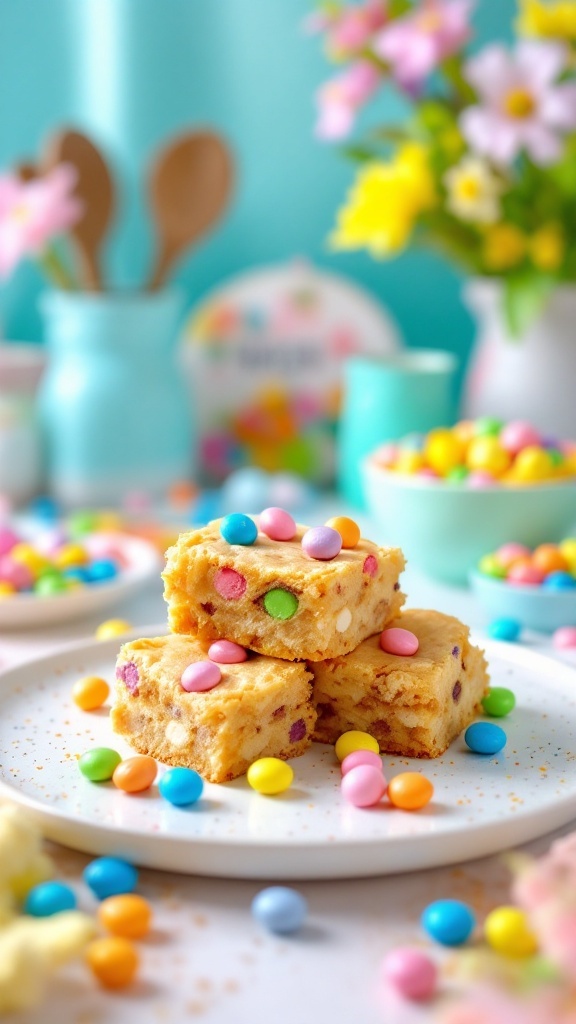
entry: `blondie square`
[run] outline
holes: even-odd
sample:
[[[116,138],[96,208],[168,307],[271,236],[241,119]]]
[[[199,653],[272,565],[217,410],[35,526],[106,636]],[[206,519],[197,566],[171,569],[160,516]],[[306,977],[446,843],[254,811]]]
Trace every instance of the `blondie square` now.
[[[331,561],[322,561],[309,557],[301,546],[301,539],[307,527],[299,525],[292,541],[271,540],[260,530],[253,545],[229,544],[220,534],[220,521],[216,520],[202,529],[182,534],[167,554],[167,564],[163,576],[171,630],[176,633],[196,635],[206,642],[223,637],[262,654],[289,660],[319,661],[348,653],[367,637],[380,630],[397,615],[405,599],[399,588],[398,577],[405,564],[402,552],[397,548],[384,548],[362,538],[354,548],[344,549]]]
[[[333,744],[341,734],[349,730],[367,731],[377,739],[383,752],[411,757],[433,758],[441,755],[460,732],[467,727],[477,714],[488,683],[487,668],[483,652],[469,643],[469,629],[455,618],[436,611],[407,610],[392,624],[412,631],[419,638],[419,649],[415,655],[408,657],[389,654],[380,649],[379,634],[365,640],[353,653],[310,665],[314,675],[313,699],[318,711],[318,719],[313,739]]]
[[[311,702],[311,675],[304,664],[254,655],[242,663],[221,665],[222,681],[206,692],[186,692],[179,683],[184,669],[192,663],[207,660],[207,646],[192,637],[171,635],[150,639],[140,639],[123,645],[117,661],[115,703],[111,713],[112,728],[138,751],[150,755],[167,764],[193,768],[206,780],[218,783],[230,780],[244,773],[254,760],[266,756],[288,759],[303,754],[310,744],[317,713]]]

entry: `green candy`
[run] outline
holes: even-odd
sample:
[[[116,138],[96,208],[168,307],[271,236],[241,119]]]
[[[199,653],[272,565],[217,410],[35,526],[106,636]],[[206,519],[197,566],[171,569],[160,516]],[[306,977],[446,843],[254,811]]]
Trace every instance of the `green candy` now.
[[[79,510],[71,515],[67,521],[67,525],[69,533],[72,538],[77,539],[95,531],[98,525],[98,512],[87,510]]]
[[[479,572],[485,575],[501,579],[505,579],[507,575],[507,569],[498,560],[494,555],[485,555],[480,561],[478,565]]]
[[[461,483],[465,481],[469,474],[468,468],[464,466],[457,466],[450,470],[446,477],[446,480],[451,483]]]
[[[481,701],[484,711],[488,716],[500,718],[506,716],[514,709],[516,702],[513,692],[506,688],[502,687],[491,687],[486,695]]]
[[[115,769],[122,760],[120,754],[116,751],[110,748],[102,747],[96,747],[84,753],[80,758],[78,762],[79,769],[84,776],[92,782],[103,782],[111,779]]]
[[[275,588],[266,593],[263,600],[265,610],[273,618],[284,620],[290,619],[296,612],[298,608],[298,600],[292,592],[279,588]]]
[[[487,436],[498,437],[503,427],[503,423],[501,420],[488,416],[477,419],[474,424],[475,436]]]
[[[55,594],[62,593],[68,590],[68,584],[61,574],[51,571],[43,574],[39,577],[34,586],[34,592],[41,596],[50,596]]]

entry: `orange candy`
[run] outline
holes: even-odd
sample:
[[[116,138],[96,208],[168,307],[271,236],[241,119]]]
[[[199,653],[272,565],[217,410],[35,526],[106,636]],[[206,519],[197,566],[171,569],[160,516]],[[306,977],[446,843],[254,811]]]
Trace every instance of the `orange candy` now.
[[[112,989],[117,989],[125,987],[133,981],[139,965],[139,956],[133,945],[128,939],[116,936],[94,940],[88,947],[86,954],[87,963],[95,976],[104,987]]]
[[[90,711],[101,707],[105,702],[109,694],[110,690],[108,683],[102,678],[95,676],[87,676],[78,680],[74,685],[72,691],[72,698],[75,704],[84,711]]]
[[[425,777],[417,772],[406,772],[398,775],[390,780],[387,791],[389,800],[395,807],[405,810],[417,810],[429,803],[432,798],[434,791],[432,783]]]
[[[101,924],[113,935],[128,939],[140,939],[150,931],[152,912],[149,903],[140,895],[133,893],[126,894],[112,896],[103,900],[98,907],[98,918]]]
[[[145,755],[140,755],[123,760],[116,768],[112,776],[112,782],[119,789],[127,793],[139,793],[151,787],[157,775],[157,764],[153,757]]]
[[[337,531],[340,535],[342,539],[342,548],[349,549],[356,547],[360,539],[360,529],[355,521],[348,517],[344,516],[337,516],[328,520],[325,525]]]
[[[535,549],[532,555],[532,563],[546,575],[552,572],[559,571],[569,571],[569,562],[555,544],[542,544]]]

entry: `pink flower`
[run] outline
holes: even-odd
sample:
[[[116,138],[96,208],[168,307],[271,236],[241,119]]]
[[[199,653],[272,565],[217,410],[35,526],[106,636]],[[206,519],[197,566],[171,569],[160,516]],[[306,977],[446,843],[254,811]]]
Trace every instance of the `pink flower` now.
[[[362,4],[358,4],[352,7],[345,7],[332,13],[328,12],[315,12],[305,23],[309,32],[325,31],[328,51],[332,59],[346,59],[357,55],[370,44],[371,36],[385,24],[387,19],[387,0],[367,0]]]
[[[471,30],[469,20],[474,0],[426,0],[420,8],[392,22],[381,31],[376,39],[375,50],[380,57],[391,65],[393,74],[398,83],[410,93],[416,92],[430,73],[445,59],[456,52],[470,38]]]
[[[370,98],[376,90],[380,82],[380,72],[368,61],[360,61],[353,64],[343,73],[323,84],[318,93],[319,116],[316,126],[317,137],[327,140],[341,139],[348,135],[353,125],[357,112]]]
[[[0,277],[7,277],[23,257],[40,253],[51,239],[64,232],[81,217],[82,205],[72,194],[76,179],[75,169],[67,165],[60,165],[43,177],[23,182],[13,175],[0,175]]]
[[[461,116],[461,130],[472,148],[500,165],[509,165],[523,149],[538,165],[548,165],[558,160],[562,153],[562,134],[576,128],[576,86],[575,82],[554,84],[567,65],[568,51],[558,42],[521,41],[512,54],[499,44],[489,45],[466,64],[467,78],[477,91],[482,102],[466,109]]]

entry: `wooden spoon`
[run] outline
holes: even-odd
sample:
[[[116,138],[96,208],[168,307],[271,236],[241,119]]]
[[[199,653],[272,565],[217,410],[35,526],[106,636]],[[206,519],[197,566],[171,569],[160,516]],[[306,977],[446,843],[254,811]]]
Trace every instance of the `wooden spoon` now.
[[[157,255],[147,288],[154,291],[164,283],[174,262],[219,220],[227,204],[232,188],[234,173],[231,153],[222,139],[215,132],[199,131],[178,136],[159,151],[151,167],[148,188],[151,211],[157,233]]]
[[[114,212],[115,192],[113,181],[108,166],[101,153],[86,136],[75,130],[62,130],[49,140],[43,163],[45,169],[49,170],[61,163],[67,163],[73,166],[78,174],[74,194],[83,204],[83,214],[80,220],[71,227],[70,231],[78,256],[80,281],[87,291],[102,291],[102,276],[99,268],[100,250]]]

